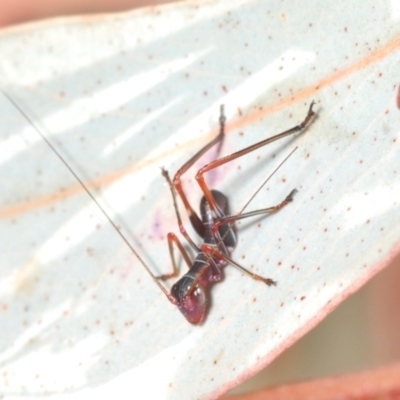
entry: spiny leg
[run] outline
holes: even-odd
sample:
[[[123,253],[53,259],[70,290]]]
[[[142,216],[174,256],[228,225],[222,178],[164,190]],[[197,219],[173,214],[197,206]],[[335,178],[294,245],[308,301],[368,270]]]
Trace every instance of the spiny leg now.
[[[225,133],[225,121],[224,108],[221,104],[220,113],[220,119],[219,117],[220,129],[219,134],[192,157],[177,171],[173,179],[172,184],[175,188],[178,194],[181,198],[184,204],[186,210],[188,214],[192,225],[198,234],[202,236],[203,229],[203,225],[201,220],[190,204],[183,189],[181,181],[181,177],[197,160],[211,148],[216,144],[224,139]]]
[[[246,218],[264,214],[271,214],[277,212],[294,200],[292,199],[298,191],[294,188],[285,199],[278,205],[262,209],[252,211],[235,215],[225,217],[218,219],[212,227],[212,231],[213,235],[218,235],[218,230],[221,225],[227,224],[231,224],[241,219],[245,219]]]
[[[234,266],[242,271],[251,277],[252,279],[264,282],[267,286],[276,285],[275,281],[269,278],[265,278],[250,271],[245,268],[227,256],[222,253],[216,248],[206,244],[202,244],[202,251],[206,254],[208,254],[209,258],[219,258],[224,260],[228,263]]]
[[[181,243],[177,237],[174,233],[168,233],[168,243],[170,255],[173,267],[173,272],[169,274],[165,274],[157,277],[157,279],[166,280],[179,275],[179,269],[175,259],[173,246],[175,242],[175,244],[178,248],[181,254],[189,268],[190,269],[192,265],[192,262],[189,256]]]
[[[234,153],[216,160],[208,164],[199,170],[196,176],[196,178],[212,210],[218,215],[217,205],[204,178],[204,173],[249,153],[257,149],[282,138],[301,131],[307,127],[311,121],[315,113],[312,109],[315,103],[313,100],[309,107],[308,112],[303,122],[296,126],[279,134],[272,136],[246,148]]]

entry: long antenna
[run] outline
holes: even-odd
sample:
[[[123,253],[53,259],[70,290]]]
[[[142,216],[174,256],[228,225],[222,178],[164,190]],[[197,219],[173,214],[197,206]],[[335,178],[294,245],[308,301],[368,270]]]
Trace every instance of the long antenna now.
[[[243,212],[254,198],[267,183],[272,177],[282,166],[293,154],[298,148],[298,146],[296,146],[283,160],[264,181],[253,194],[245,204],[240,211],[239,214],[242,214]]]
[[[123,234],[120,231],[118,227],[98,201],[91,192],[88,188],[75,172],[65,160],[59,152],[48,139],[41,131],[38,127],[28,115],[6,91],[1,87],[0,90],[3,94],[14,106],[21,114],[33,127],[38,134],[53,151],[65,166],[81,185],[86,192],[94,202],[98,208],[103,214],[114,228],[125,243],[132,252],[147,271],[154,279],[153,279],[168,298],[171,300],[171,296],[162,284],[156,278],[137,251],[133,247]]]

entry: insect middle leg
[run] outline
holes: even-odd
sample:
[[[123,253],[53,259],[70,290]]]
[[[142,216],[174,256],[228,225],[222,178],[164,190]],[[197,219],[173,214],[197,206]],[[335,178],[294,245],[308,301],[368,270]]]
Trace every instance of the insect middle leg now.
[[[170,255],[173,267],[173,272],[169,274],[162,275],[157,277],[158,279],[165,280],[179,275],[179,271],[174,254],[173,247],[174,243],[178,248],[190,270],[193,265],[193,263],[190,258],[185,249],[175,234],[171,233],[168,233],[168,242]],[[201,252],[201,248],[196,245],[190,237],[183,225],[176,198],[175,190],[168,173],[165,169],[162,168],[162,176],[166,179],[170,189],[172,195],[174,208],[178,221],[180,231],[189,243],[194,249],[198,256]],[[218,281],[222,278],[221,271],[214,261],[212,257],[208,258],[207,262],[204,267],[208,266],[214,271],[213,280],[214,282]],[[196,285],[196,281],[194,281],[192,286]]]
[[[169,274],[165,274],[157,277],[158,279],[165,280],[175,277],[179,276],[179,270],[174,254],[174,244],[177,246],[189,269],[192,267],[193,263],[190,258],[184,247],[175,234],[170,232],[167,237],[171,261],[173,266],[173,272]],[[166,180],[169,186],[173,200],[173,203],[178,222],[179,228],[181,233],[198,254],[201,250],[193,241],[187,232],[182,222],[182,219],[179,210],[177,202],[175,190],[171,180],[167,171],[162,167],[162,175]]]
[[[200,249],[193,241],[190,237],[185,228],[182,221],[177,202],[175,190],[174,186],[169,176],[168,171],[163,168],[162,169],[162,174],[163,176],[166,180],[169,186],[173,200],[173,203],[178,222],[178,225],[181,233],[196,252],[200,252]],[[198,218],[197,214],[193,211],[194,215]],[[198,222],[202,225],[201,219],[200,222]]]

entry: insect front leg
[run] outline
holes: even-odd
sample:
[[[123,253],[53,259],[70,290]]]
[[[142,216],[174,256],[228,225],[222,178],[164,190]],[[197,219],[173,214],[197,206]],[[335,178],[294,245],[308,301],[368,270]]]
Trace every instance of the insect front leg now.
[[[185,227],[184,227],[177,203],[175,190],[173,184],[170,179],[168,171],[163,168],[162,169],[161,168],[163,176],[166,180],[169,186],[171,194],[173,199],[173,203],[178,222],[179,228],[181,233],[196,252],[200,251],[199,247],[194,243],[187,232]],[[195,212],[196,218],[198,218],[197,214]],[[202,224],[201,219],[200,222]]]
[[[174,254],[174,250],[173,245],[174,247],[174,243],[178,248],[189,269],[190,269],[193,263],[185,249],[177,237],[174,233],[168,233],[168,237],[167,235],[170,256],[173,268],[173,272],[169,274],[165,274],[157,277],[157,279],[166,280],[179,275],[179,268],[176,261]]]

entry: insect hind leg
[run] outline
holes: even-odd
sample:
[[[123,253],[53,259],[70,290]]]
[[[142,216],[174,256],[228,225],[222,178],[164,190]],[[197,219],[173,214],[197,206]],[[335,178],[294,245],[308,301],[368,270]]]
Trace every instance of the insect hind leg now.
[[[222,165],[234,160],[268,144],[303,130],[311,123],[315,113],[312,109],[316,102],[312,101],[310,105],[306,116],[301,123],[281,133],[265,139],[246,148],[238,151],[227,156],[218,159],[208,164],[199,170],[196,176],[196,179],[209,203],[212,210],[216,213],[217,206],[212,197],[211,192],[205,180],[204,175],[207,172]]]

